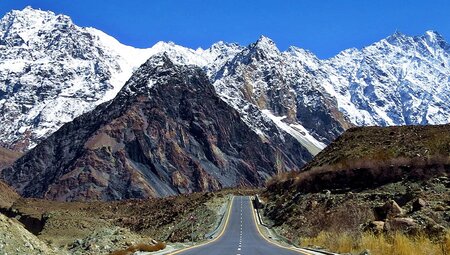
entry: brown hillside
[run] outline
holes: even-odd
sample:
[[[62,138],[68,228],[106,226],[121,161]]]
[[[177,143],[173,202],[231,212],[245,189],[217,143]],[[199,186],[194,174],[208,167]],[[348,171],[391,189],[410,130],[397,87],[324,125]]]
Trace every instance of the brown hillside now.
[[[11,165],[15,160],[22,156],[22,153],[11,150],[1,147],[0,148],[0,170],[6,167]]]
[[[450,168],[450,125],[438,125],[436,126],[413,126],[387,127],[362,127],[349,129],[320,153],[299,172],[293,172],[278,176],[270,181],[268,185],[268,190],[273,191],[278,190],[283,193],[285,188],[293,188],[303,192],[317,192],[325,189],[338,190],[364,189],[407,179],[423,180],[435,176],[448,175]]]
[[[352,128],[347,131],[315,157],[303,170],[308,170],[314,167],[330,165],[347,165],[351,166],[355,161],[381,161],[390,160],[396,158],[425,158],[450,157],[450,124],[445,125],[427,126],[411,126],[385,127],[362,127]]]
[[[11,188],[6,184],[4,182],[0,181],[0,209],[3,208],[9,208],[20,196]]]

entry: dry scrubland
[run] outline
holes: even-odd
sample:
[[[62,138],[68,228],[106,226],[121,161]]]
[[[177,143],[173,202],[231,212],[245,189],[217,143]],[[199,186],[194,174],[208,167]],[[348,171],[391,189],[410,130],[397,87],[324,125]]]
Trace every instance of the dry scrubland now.
[[[441,241],[433,241],[428,237],[424,235],[420,235],[412,237],[398,232],[391,235],[378,235],[371,233],[354,234],[344,233],[336,233],[322,232],[318,235],[319,236],[301,239],[300,245],[308,247],[326,247],[330,250],[340,253],[362,254],[366,251],[373,255],[446,255],[450,254],[450,233],[447,233],[445,239]]]
[[[230,194],[255,194],[255,190],[234,190],[230,189],[212,193],[196,193],[171,197],[140,200],[129,200],[110,202],[58,202],[39,199],[31,199],[21,198],[0,181],[0,193],[7,196],[0,196],[0,216],[5,219],[0,221],[0,229],[11,229],[11,226],[19,230],[3,235],[0,230],[0,248],[4,246],[12,251],[7,254],[14,254],[16,248],[20,249],[19,254],[39,254],[39,250],[49,251],[43,254],[66,254],[89,255],[107,254],[118,255],[132,254],[137,251],[154,251],[164,248],[168,242],[183,242],[191,239],[191,223],[189,219],[190,215],[196,215],[197,219],[194,237],[197,241],[205,238],[205,234],[211,232],[217,225],[219,218],[218,212],[223,211]],[[27,240],[23,240],[23,235],[27,236]]]
[[[450,125],[438,126],[409,126],[382,128],[378,127],[351,128],[318,155],[300,171],[280,174],[268,182],[268,186],[262,198],[266,201],[265,216],[278,232],[294,242],[299,243],[303,246],[320,246],[336,252],[358,254],[368,249],[372,255],[409,255],[450,254]]]

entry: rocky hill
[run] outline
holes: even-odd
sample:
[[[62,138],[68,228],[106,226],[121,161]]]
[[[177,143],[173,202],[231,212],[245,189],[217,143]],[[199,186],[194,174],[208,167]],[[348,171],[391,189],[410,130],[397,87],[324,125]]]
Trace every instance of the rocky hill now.
[[[300,189],[307,191],[319,191],[325,189],[339,189],[366,188],[370,185],[374,186],[394,181],[399,181],[406,178],[420,179],[442,174],[446,175],[449,169],[450,145],[450,125],[441,125],[429,126],[404,126],[384,128],[380,127],[365,127],[353,128],[348,130],[319,154],[303,168],[301,173],[292,173],[298,181],[291,180]]]
[[[345,236],[360,241],[362,232],[392,234],[398,231],[414,236],[422,235],[438,242],[443,241],[450,226],[450,125],[431,126],[367,127],[349,129],[320,153],[299,172],[293,172],[280,175],[270,181],[264,195],[266,203],[265,214],[279,232],[294,240],[302,242],[300,238],[316,237],[322,233],[330,237]]]
[[[299,168],[312,158],[311,154],[295,139],[291,137],[269,139],[254,132],[242,121],[238,112],[219,98],[204,72],[195,66],[178,65],[172,62],[166,53],[151,58],[137,70],[114,100],[100,105],[94,110],[77,118],[63,127],[21,158],[12,166],[3,170],[1,174],[2,178],[22,195],[28,197],[39,197],[64,201],[75,200],[111,200],[165,196],[196,191],[206,191],[238,186],[262,186],[269,177],[277,173]]]
[[[8,218],[0,213],[0,250],[2,254],[28,254],[32,255],[49,254],[47,255],[67,254],[63,252],[57,252],[51,248],[46,244],[24,228],[17,220]]]

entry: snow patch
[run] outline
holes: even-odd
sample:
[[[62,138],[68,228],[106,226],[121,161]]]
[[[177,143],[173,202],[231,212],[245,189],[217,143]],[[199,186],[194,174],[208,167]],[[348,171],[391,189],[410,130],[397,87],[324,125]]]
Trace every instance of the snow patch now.
[[[326,145],[320,142],[311,135],[304,127],[299,124],[289,124],[282,121],[287,117],[285,116],[280,117],[273,115],[270,110],[265,109],[261,111],[273,121],[276,125],[289,134],[299,141],[312,155],[317,155],[322,149],[326,147]]]

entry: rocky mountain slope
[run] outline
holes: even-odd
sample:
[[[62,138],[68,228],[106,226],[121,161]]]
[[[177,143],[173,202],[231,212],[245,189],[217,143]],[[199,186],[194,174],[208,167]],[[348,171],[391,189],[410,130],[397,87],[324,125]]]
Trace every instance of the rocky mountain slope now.
[[[46,244],[24,228],[17,220],[8,218],[0,213],[0,252],[3,254],[26,254],[35,255],[46,254],[50,255],[57,254],[67,254],[62,252],[57,252],[51,248]]]
[[[450,124],[444,125],[408,126],[388,127],[360,127],[349,129],[345,133],[332,143],[303,168],[309,170],[315,168],[334,166],[348,167],[349,166],[372,162],[374,163],[400,159],[409,160],[427,160],[440,159],[444,160],[450,156]]]
[[[5,169],[1,172],[2,178],[23,195],[29,197],[41,197],[59,200],[89,200],[93,199],[110,200],[164,196],[195,191],[205,191],[237,186],[262,186],[268,178],[276,173],[298,168],[311,159],[311,154],[295,139],[289,136],[282,138],[275,137],[270,140],[254,132],[242,121],[238,112],[219,98],[204,72],[195,66],[178,65],[172,62],[166,53],[151,58],[135,72],[114,100],[100,105],[94,110],[77,118],[72,122],[65,125],[55,133],[17,161],[13,166]]]
[[[294,172],[286,175],[280,179],[274,179],[269,188],[283,192],[285,188],[303,192],[319,192],[326,189],[342,192],[353,189],[373,187],[387,183],[399,181],[406,179],[420,180],[435,176],[448,175],[450,170],[450,124],[445,125],[410,126],[390,127],[361,127],[349,129],[335,141],[317,155],[308,164],[303,167],[301,172]]]

